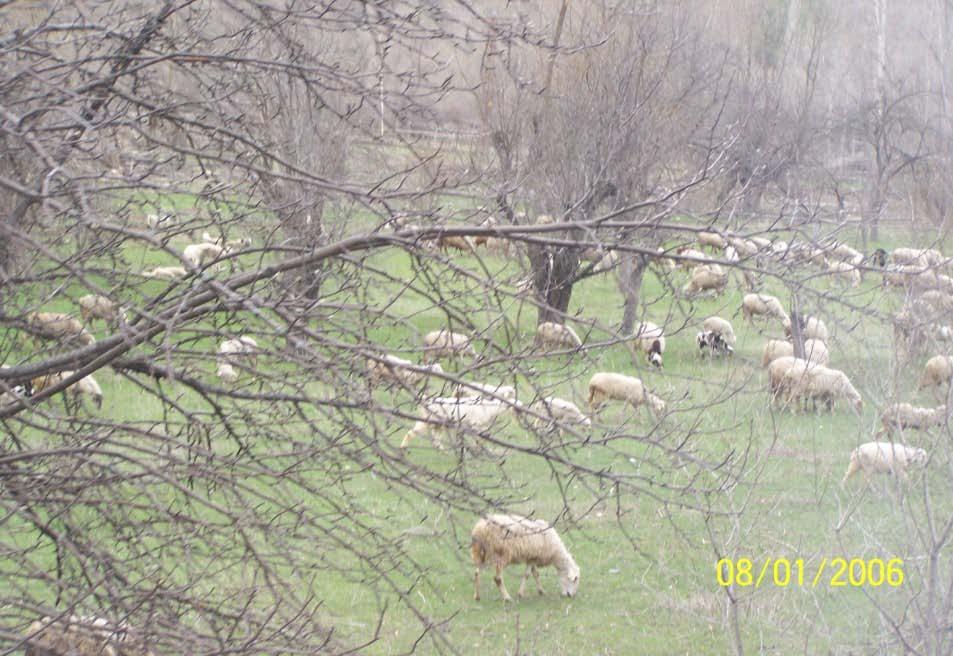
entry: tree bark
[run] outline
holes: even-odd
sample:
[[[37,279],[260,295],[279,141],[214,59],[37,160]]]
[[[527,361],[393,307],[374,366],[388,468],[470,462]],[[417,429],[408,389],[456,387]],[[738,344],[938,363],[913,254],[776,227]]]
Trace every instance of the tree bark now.
[[[620,328],[620,333],[627,336],[633,332],[641,296],[641,287],[645,271],[648,267],[648,258],[643,255],[624,256],[620,263],[620,269],[618,277],[619,288],[624,298],[623,316]]]
[[[572,294],[573,281],[579,265],[579,257],[576,249],[548,245],[544,246],[533,245],[527,248],[533,272],[534,290],[539,303],[537,325],[547,322],[563,324]]]

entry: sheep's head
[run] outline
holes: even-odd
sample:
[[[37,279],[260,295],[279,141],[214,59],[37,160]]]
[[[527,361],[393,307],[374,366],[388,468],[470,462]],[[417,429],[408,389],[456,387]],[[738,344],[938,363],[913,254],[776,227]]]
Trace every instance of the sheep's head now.
[[[661,369],[663,365],[661,346],[660,340],[654,340],[649,351],[647,356],[648,362],[657,368]]]
[[[580,571],[578,566],[570,556],[568,567],[561,571],[559,576],[561,589],[561,594],[568,597],[574,597],[577,592],[580,578]]]
[[[928,456],[926,451],[922,448],[916,448],[913,455],[912,462],[922,467],[926,465]]]

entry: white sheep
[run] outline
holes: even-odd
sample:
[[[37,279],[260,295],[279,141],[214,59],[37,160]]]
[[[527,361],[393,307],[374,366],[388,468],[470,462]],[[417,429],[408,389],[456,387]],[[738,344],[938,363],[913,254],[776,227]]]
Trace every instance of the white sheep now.
[[[80,403],[87,397],[91,398],[97,408],[101,408],[103,401],[103,391],[97,382],[91,375],[87,375],[66,388],[65,392],[66,396],[64,400],[68,399]],[[63,371],[34,378],[31,382],[33,394],[38,394],[44,390],[59,384],[73,375],[74,371]]]
[[[763,349],[761,363],[761,367],[767,367],[776,359],[784,357],[793,357],[794,353],[794,349],[793,344],[785,340],[770,339],[765,345]]]
[[[789,381],[804,373],[811,364],[806,360],[798,358],[791,356],[783,356],[775,358],[769,363],[767,369],[768,375],[769,389],[772,394],[772,401],[785,397]],[[792,373],[792,378],[788,377],[788,373]]]
[[[802,317],[800,322],[801,328],[801,334],[803,339],[816,339],[827,343],[829,340],[829,333],[826,326],[822,320],[818,318],[810,316],[810,317]],[[785,337],[792,337],[792,323],[789,317],[783,322]]]
[[[718,316],[713,316],[705,319],[703,323],[703,330],[720,334],[728,345],[733,346],[736,344],[736,337],[730,322]]]
[[[425,363],[438,358],[452,358],[464,355],[476,357],[476,353],[473,348],[470,337],[461,333],[452,332],[446,329],[441,329],[427,333],[424,337],[424,348],[423,359]]]
[[[536,344],[546,350],[561,349],[570,349],[582,347],[582,341],[574,330],[569,326],[552,322],[543,322],[538,325],[536,335]]]
[[[170,214],[161,215],[155,214],[148,214],[146,217],[146,222],[149,228],[153,230],[163,229],[172,227],[175,225],[176,221],[174,216]]]
[[[910,429],[923,430],[942,425],[946,422],[947,416],[946,405],[941,405],[934,408],[926,408],[913,406],[908,403],[896,403],[885,408],[881,416],[881,421],[884,433],[891,434],[896,430],[905,430]]]
[[[843,243],[838,243],[827,250],[829,255],[842,262],[858,265],[863,262],[864,258],[863,254],[859,251]]]
[[[574,403],[555,397],[547,397],[537,401],[530,406],[530,410],[547,418],[546,419],[534,418],[534,424],[538,426],[555,423],[566,424],[581,424],[585,426],[591,426],[591,421]]]
[[[774,317],[782,321],[789,318],[781,303],[776,297],[765,294],[749,293],[743,297],[741,310],[744,320],[752,323],[755,316],[761,317],[766,316]]]
[[[212,244],[229,249],[234,249],[243,248],[251,246],[251,239],[244,237],[240,238],[228,239],[227,240],[223,237],[214,237],[206,231],[202,235],[203,242]]]
[[[433,374],[443,374],[444,370],[439,363],[428,365],[418,365],[408,360],[389,354],[385,354],[380,359],[368,357],[366,361],[368,378],[372,384],[378,384],[384,382],[390,382],[415,386]]]
[[[846,374],[842,371],[811,363],[801,371],[796,368],[789,369],[785,374],[783,385],[790,401],[800,398],[806,403],[809,399],[815,401],[819,399],[824,400],[832,412],[834,400],[841,398],[847,400],[852,406],[855,412],[859,415],[862,408],[862,400],[860,395],[853,386]]]
[[[457,385],[454,394],[456,398],[473,400],[478,399],[500,399],[512,402],[516,400],[516,389],[512,386],[500,384],[496,385],[474,382],[465,381]]]
[[[110,622],[100,617],[70,615],[66,617],[45,617],[31,623],[24,636],[24,656],[152,656],[153,652],[147,647],[142,638],[136,635],[125,622]]]
[[[721,235],[715,232],[705,231],[700,231],[697,235],[697,240],[700,247],[707,246],[719,251],[724,250],[728,243]]]
[[[258,352],[258,343],[250,336],[243,335],[238,337],[225,340],[220,344],[218,351],[216,375],[224,381],[230,383],[235,382],[239,376],[235,366],[241,360],[249,360],[254,363]]]
[[[127,317],[125,311],[114,301],[104,296],[100,295],[89,294],[79,298],[77,302],[79,306],[83,323],[89,324],[94,319],[99,319],[108,324],[127,321]]]
[[[758,244],[751,240],[738,237],[731,237],[727,240],[731,247],[733,247],[742,258],[746,258],[755,256],[759,250]]]
[[[187,273],[184,267],[178,266],[163,266],[143,271],[140,275],[145,278],[149,278],[167,280],[174,280],[185,277]]]
[[[804,350],[805,358],[810,362],[825,366],[829,363],[830,359],[829,351],[826,345],[822,340],[816,339],[806,339],[804,342]]]
[[[405,435],[400,445],[400,449],[406,448],[413,437],[430,433],[435,447],[442,450],[443,446],[438,434],[456,428],[467,428],[479,431],[486,430],[501,416],[519,406],[519,402],[507,402],[485,398],[471,399],[460,399],[452,397],[435,397],[418,406],[421,417]]]
[[[842,486],[858,471],[862,471],[867,479],[871,473],[892,473],[904,479],[906,475],[906,470],[910,465],[926,466],[928,458],[927,452],[923,449],[890,442],[868,442],[857,447],[851,452],[849,466],[842,482]]]
[[[81,344],[87,346],[92,344],[96,341],[93,335],[86,330],[81,321],[68,314],[49,312],[32,312],[27,315],[27,321],[31,333],[39,338],[62,340],[67,342],[75,340]]]
[[[230,249],[217,244],[204,242],[206,243],[192,244],[188,245],[183,251],[183,258],[190,266],[197,267],[213,261],[229,253]]]
[[[666,346],[665,337],[661,328],[655,324],[650,322],[642,322],[636,326],[632,337],[638,350],[644,352],[649,363],[658,368],[662,368],[663,364],[663,356]]]
[[[529,574],[533,575],[539,595],[544,593],[539,579],[538,568],[552,565],[557,570],[562,594],[571,598],[577,593],[580,576],[580,569],[553,527],[543,520],[534,520],[515,515],[492,514],[478,520],[471,532],[471,557],[475,566],[474,583],[474,600],[480,600],[480,570],[489,563],[495,567],[494,580],[504,601],[512,601],[503,581],[502,572],[509,564],[526,564],[527,568],[523,575],[518,593],[520,599],[524,594],[525,584]]]
[[[696,267],[692,270],[690,280],[683,286],[681,291],[684,296],[692,296],[703,291],[713,291],[717,294],[724,290],[728,281],[728,275],[717,265],[702,265]]]
[[[903,247],[899,247],[892,250],[889,256],[889,262],[896,265],[909,265],[924,268],[930,265],[927,257],[922,250]]]
[[[938,355],[929,359],[926,364],[918,386],[918,391],[928,387],[947,385],[953,377],[953,357],[942,355]]]
[[[597,411],[599,407],[608,400],[620,400],[631,404],[638,410],[643,404],[648,404],[656,415],[662,415],[666,409],[666,404],[662,399],[650,393],[640,379],[616,373],[606,372],[598,372],[591,377],[588,387],[588,403],[591,413]]]
[[[770,251],[772,245],[772,241],[766,237],[756,236],[749,237],[749,241],[756,245],[759,251]]]
[[[702,264],[694,260],[705,260],[709,257],[704,253],[696,249],[686,246],[675,249],[675,253],[683,259],[679,259],[677,265],[686,269]]]
[[[841,261],[833,261],[828,264],[828,272],[834,276],[837,280],[841,280],[853,287],[858,287],[862,280],[860,270],[850,263]]]

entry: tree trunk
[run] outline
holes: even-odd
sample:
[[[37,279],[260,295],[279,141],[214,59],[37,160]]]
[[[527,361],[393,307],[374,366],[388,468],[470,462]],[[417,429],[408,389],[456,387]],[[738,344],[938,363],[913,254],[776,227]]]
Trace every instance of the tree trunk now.
[[[537,325],[546,322],[564,324],[572,292],[573,281],[579,265],[578,250],[564,247],[531,245],[528,250],[529,257],[533,271],[534,290],[539,304]]]
[[[644,274],[648,266],[648,258],[643,255],[624,256],[620,263],[620,268],[618,276],[618,283],[620,291],[624,298],[623,316],[620,328],[621,335],[628,335],[633,332],[641,296],[641,286]]]

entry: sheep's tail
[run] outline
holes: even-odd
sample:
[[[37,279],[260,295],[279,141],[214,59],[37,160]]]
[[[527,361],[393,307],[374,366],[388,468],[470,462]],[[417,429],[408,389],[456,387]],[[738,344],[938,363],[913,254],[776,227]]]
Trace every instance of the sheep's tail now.
[[[484,543],[475,537],[471,539],[470,551],[471,549],[471,557],[474,564],[481,567],[486,561],[486,548]]]

